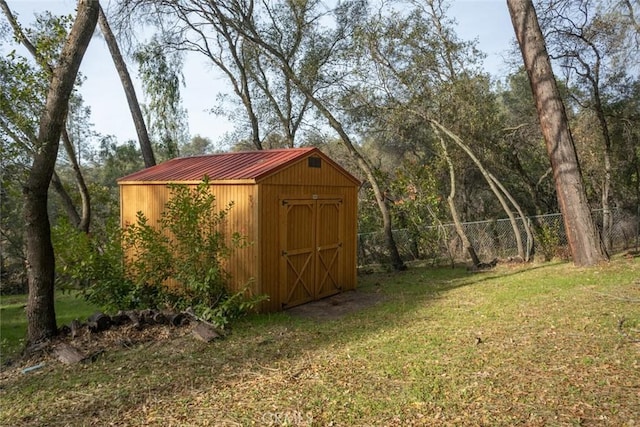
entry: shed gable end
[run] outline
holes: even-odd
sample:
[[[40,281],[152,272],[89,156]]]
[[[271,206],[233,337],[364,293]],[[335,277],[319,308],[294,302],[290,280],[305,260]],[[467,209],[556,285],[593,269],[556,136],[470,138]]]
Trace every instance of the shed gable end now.
[[[325,156],[319,150],[285,167],[280,169],[258,181],[260,184],[297,186],[302,185],[314,185],[332,187],[357,187],[360,185],[359,181],[345,170]]]

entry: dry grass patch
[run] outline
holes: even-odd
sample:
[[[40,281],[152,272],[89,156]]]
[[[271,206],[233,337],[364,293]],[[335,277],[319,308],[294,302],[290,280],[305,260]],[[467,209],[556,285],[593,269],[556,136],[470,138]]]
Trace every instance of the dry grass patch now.
[[[66,367],[53,362],[28,375],[3,373],[0,394],[3,406],[0,425],[146,425],[150,426],[217,425],[364,425],[634,425],[640,423],[640,342],[640,259],[617,258],[609,264],[595,269],[577,269],[567,263],[499,268],[491,272],[472,274],[462,270],[416,268],[399,274],[379,274],[361,277],[360,292],[381,294],[378,303],[334,320],[320,321],[283,314],[255,316],[237,325],[229,338],[210,344],[199,343],[187,336],[178,336],[106,352],[91,364]]]

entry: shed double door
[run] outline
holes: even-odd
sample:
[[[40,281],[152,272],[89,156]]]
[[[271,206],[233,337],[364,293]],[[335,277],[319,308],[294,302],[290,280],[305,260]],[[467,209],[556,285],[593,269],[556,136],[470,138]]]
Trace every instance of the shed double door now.
[[[279,225],[280,231],[280,245],[281,253],[279,270],[281,299],[283,308],[291,307],[338,293],[341,289],[341,257],[343,229],[342,218],[342,200],[335,198],[313,199],[282,199],[280,205]]]

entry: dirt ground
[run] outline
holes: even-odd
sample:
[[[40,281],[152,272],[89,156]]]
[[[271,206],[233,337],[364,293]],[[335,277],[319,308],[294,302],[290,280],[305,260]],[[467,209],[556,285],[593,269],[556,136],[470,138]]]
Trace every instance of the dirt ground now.
[[[322,321],[338,319],[346,315],[377,304],[383,300],[383,295],[378,293],[364,292],[356,290],[343,292],[317,301],[310,302],[287,310],[285,311],[293,316],[307,318],[318,321]]]

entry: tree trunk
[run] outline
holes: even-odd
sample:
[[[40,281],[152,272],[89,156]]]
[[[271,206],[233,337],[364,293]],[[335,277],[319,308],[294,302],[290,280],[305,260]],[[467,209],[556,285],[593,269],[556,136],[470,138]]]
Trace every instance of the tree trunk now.
[[[98,22],[102,33],[105,39],[113,61],[120,78],[124,90],[137,134],[144,161],[146,167],[154,166],[156,163],[152,147],[142,113],[131,78],[128,72],[126,64],[122,57],[117,41],[109,25],[103,10],[99,5],[99,17]]]
[[[246,109],[251,126],[252,141],[257,150],[263,150],[262,141],[260,137],[259,119],[256,115],[251,94],[247,73],[248,66],[242,48],[240,49],[239,56],[233,48],[235,44],[229,40],[229,47],[236,62],[241,75],[241,89],[238,94],[242,101]]]
[[[243,81],[242,87],[242,92],[238,92],[238,95],[241,99],[247,113],[251,126],[251,139],[254,146],[257,150],[263,150],[262,141],[260,135],[259,120],[255,113],[248,86],[247,81]]]
[[[33,344],[57,333],[54,303],[54,290],[55,262],[50,232],[50,226],[47,209],[48,189],[53,172],[59,146],[60,137],[68,109],[69,100],[82,59],[97,23],[99,4],[93,0],[78,0],[76,19],[63,47],[51,80],[44,109],[41,117],[38,138],[39,148],[36,152],[32,166],[24,188],[24,206],[29,294],[26,311],[28,323],[27,334],[27,345]]]
[[[67,216],[72,225],[77,228],[80,224],[81,220],[80,216],[77,211],[76,207],[73,201],[64,187],[58,175],[55,170],[52,175],[51,184],[55,192],[57,193],[61,200],[62,205],[67,214]]]
[[[563,103],[559,93],[532,0],[507,0],[512,22],[529,78],[554,177],[559,205],[561,210],[574,264],[578,266],[591,266],[608,259],[601,243],[600,237],[592,219],[583,183],[579,164]]]
[[[611,231],[613,224],[613,219],[610,205],[611,193],[611,167],[612,148],[611,139],[602,101],[598,87],[597,80],[592,81],[594,91],[594,107],[599,123],[604,143],[603,166],[604,172],[602,188],[602,208],[603,212],[602,237],[606,249],[611,251],[612,243],[612,238]]]
[[[446,145],[438,129],[434,128],[435,131],[438,137],[449,169],[450,185],[450,191],[447,200],[456,232],[461,240],[463,247],[468,253],[472,260],[474,267],[478,267],[481,263],[462,226],[458,212],[454,202],[456,190],[455,177],[455,171],[452,160],[448,153]]]
[[[505,195],[507,197],[518,213],[522,221],[524,230],[527,236],[527,243],[524,261],[529,263],[533,251],[534,243],[534,239],[528,219],[525,215],[524,212],[513,196],[507,190],[503,185],[493,174],[489,173],[490,177]],[[513,232],[519,232],[517,229]]]
[[[516,242],[518,254],[523,260],[528,259],[528,257],[525,253],[519,229],[514,215],[499,189],[496,187],[497,179],[490,174],[473,152],[459,137],[435,120],[431,119],[430,123],[444,133],[458,145],[469,157],[476,165],[487,182],[490,188],[498,200],[509,219],[513,230]],[[500,185],[504,193],[506,194],[506,189]],[[509,197],[511,201],[514,198]]]
[[[85,233],[89,232],[91,213],[90,194],[76,158],[72,142],[65,127],[62,128],[62,141],[72,166],[74,173],[74,177],[81,197],[82,213],[76,226],[81,231]]]

